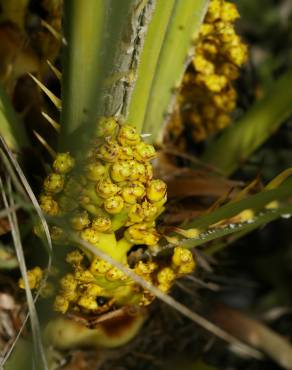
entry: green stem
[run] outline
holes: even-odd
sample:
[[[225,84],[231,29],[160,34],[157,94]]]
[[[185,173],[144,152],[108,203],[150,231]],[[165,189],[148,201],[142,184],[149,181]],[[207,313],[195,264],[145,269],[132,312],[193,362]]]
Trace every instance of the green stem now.
[[[173,103],[184,72],[187,66],[194,47],[192,42],[194,37],[198,32],[204,17],[208,4],[208,0],[176,0],[172,10],[163,40],[163,42],[155,68],[154,75],[150,76],[152,80],[149,91],[146,91],[148,98],[143,107],[144,113],[139,116],[144,119],[142,124],[139,120],[137,124],[142,127],[143,132],[152,134],[153,141],[157,139],[158,134],[159,134],[168,114],[172,108]],[[165,1],[158,0],[159,6],[165,5]],[[142,78],[149,78],[149,74],[145,74]],[[171,10],[167,8],[168,13]],[[157,35],[152,36],[157,38]]]
[[[228,176],[234,172],[253,152],[269,138],[292,113],[292,70],[290,70],[276,81],[271,89],[261,100],[257,101],[254,105],[244,116],[241,120],[229,128],[216,140],[208,147],[202,158],[206,162],[214,166],[224,174]]]

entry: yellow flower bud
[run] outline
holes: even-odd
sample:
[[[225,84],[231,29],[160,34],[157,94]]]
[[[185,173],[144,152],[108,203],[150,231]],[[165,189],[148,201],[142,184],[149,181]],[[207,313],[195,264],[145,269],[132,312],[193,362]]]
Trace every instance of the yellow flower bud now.
[[[96,301],[96,298],[92,296],[87,295],[83,295],[79,298],[78,303],[78,305],[88,310],[96,310],[98,309],[98,305]]]
[[[96,187],[96,191],[98,195],[99,195],[103,198],[107,198],[111,197],[117,193],[119,192],[120,188],[117,184],[114,183],[108,178],[104,179],[103,179],[97,183]]]
[[[155,228],[150,228],[146,234],[145,235],[143,241],[144,244],[148,246],[153,246],[157,244],[159,240],[159,235],[156,230]]]
[[[121,212],[124,206],[124,201],[122,197],[118,195],[116,195],[106,199],[104,202],[104,208],[108,213],[113,214],[117,214]]]
[[[77,291],[73,290],[63,290],[62,289],[61,294],[66,300],[70,302],[74,302],[77,301],[79,295],[78,295]]]
[[[78,231],[82,230],[87,227],[90,223],[89,215],[88,215],[87,211],[77,212],[70,220],[70,223],[73,229]]]
[[[77,266],[81,264],[84,257],[84,256],[79,250],[75,250],[73,251],[68,253],[66,257],[66,262],[74,266]]]
[[[102,294],[103,292],[103,288],[96,284],[88,284],[85,291],[85,295],[89,296],[96,297]]]
[[[212,75],[204,76],[200,76],[199,74],[198,79],[197,77],[199,83],[203,83],[207,88],[209,90],[212,92],[219,92],[227,85],[228,81],[225,76],[221,75],[213,74]]]
[[[131,166],[129,161],[119,161],[121,162],[117,162],[112,165],[110,175],[111,173],[111,177],[114,181],[119,182],[124,181],[130,177],[131,173]]]
[[[95,229],[91,228],[86,228],[82,230],[80,234],[81,239],[82,239],[93,245],[96,245],[98,242],[100,238],[99,239],[99,234]]]
[[[131,206],[128,215],[128,221],[126,225],[129,225],[133,223],[140,223],[142,222],[144,217],[144,213],[141,205],[136,203]]]
[[[96,132],[97,137],[106,137],[114,135],[115,132],[118,126],[118,124],[115,118],[113,117],[101,117],[99,121],[98,122],[98,126]]]
[[[101,232],[105,232],[111,229],[111,219],[108,217],[104,216],[100,216],[93,219],[91,227],[95,230]]]
[[[123,146],[121,147],[120,148],[120,154],[119,158],[122,160],[129,160],[133,159],[134,155],[134,153],[131,147],[127,146]]]
[[[91,272],[88,270],[77,270],[75,273],[75,279],[79,281],[81,283],[90,283],[95,281],[95,279]]]
[[[57,295],[55,298],[54,306],[54,310],[58,312],[61,312],[62,314],[66,313],[69,307],[69,301],[67,299],[60,295]]]
[[[61,174],[65,174],[71,171],[75,164],[75,161],[73,157],[68,152],[66,153],[58,153],[53,163],[53,167],[54,171]]]
[[[165,283],[161,284],[158,284],[157,288],[163,292],[166,293],[170,290],[171,286],[171,284]]]
[[[72,274],[66,274],[60,281],[60,285],[63,290],[75,291],[77,287],[77,282],[75,278]]]
[[[136,244],[145,244],[151,246],[157,244],[158,240],[159,240],[159,236],[155,229],[153,228],[148,228],[147,224],[143,223],[139,223],[141,224],[135,224],[131,226],[125,231],[124,235],[127,240],[131,243]]]
[[[122,126],[121,125],[117,138],[119,142],[122,146],[132,146],[138,144],[141,140],[140,136],[136,131],[135,127],[128,124],[126,124]]]
[[[144,216],[144,220],[146,221],[150,221],[154,220],[156,215],[157,215],[158,211],[156,205],[152,204],[146,200],[142,203],[142,207]]]
[[[43,276],[43,272],[41,268],[37,266],[31,270],[27,271],[27,277],[30,289],[34,289],[38,288],[39,284],[40,283]],[[19,286],[20,288],[25,289],[24,282],[23,278],[19,279]]]
[[[134,160],[128,162],[130,162],[131,169],[130,180],[138,180],[144,182],[145,182],[146,178],[145,177],[145,168],[144,164],[138,162]]]
[[[106,173],[106,167],[99,161],[94,161],[96,162],[92,162],[86,165],[85,170],[85,174],[88,179],[92,181],[97,181],[101,179]]]
[[[51,195],[41,195],[40,198],[40,206],[44,213],[45,213],[51,216],[56,216],[59,212],[59,206],[57,202],[53,199]]]
[[[222,1],[220,0],[212,0],[209,4],[208,10],[206,16],[206,21],[210,23],[212,23],[221,17],[221,7]]]
[[[247,58],[247,47],[245,44],[241,43],[241,44],[230,47],[226,50],[226,54],[230,61],[240,67],[241,66],[246,62]]]
[[[44,182],[44,190],[49,193],[58,193],[62,191],[64,186],[64,176],[58,173],[51,173],[51,174],[47,176]]]
[[[212,24],[207,23],[203,23],[200,28],[200,36],[204,37],[214,33],[214,25]]]
[[[206,59],[201,55],[196,55],[193,59],[193,64],[196,71],[200,72],[206,75],[210,75],[214,73],[215,68],[214,64]]]
[[[216,33],[220,39],[223,43],[229,43],[234,41],[234,40],[237,36],[233,25],[231,24],[227,24],[224,22],[217,22],[216,25]]]
[[[167,187],[165,183],[161,180],[159,179],[155,179],[150,182],[146,190],[147,198],[148,198],[150,202],[158,202],[164,198],[166,194]]]
[[[153,273],[158,267],[157,263],[156,263],[152,261],[142,262],[144,261],[139,261],[135,266],[135,273],[139,275],[145,275]]]
[[[172,283],[176,276],[173,270],[169,267],[163,267],[157,274],[157,280],[159,284],[168,284]]]
[[[95,257],[91,263],[90,268],[90,272],[95,275],[100,274],[104,274],[113,267],[112,266],[112,265],[107,262],[108,261],[103,260],[98,257]]]
[[[175,247],[174,250],[172,258],[172,263],[177,267],[181,266],[188,263],[193,262],[193,256],[190,250],[187,249],[182,247]]]
[[[153,145],[142,142],[139,142],[135,147],[135,157],[137,160],[144,161],[149,161],[155,158],[156,157],[156,153],[155,149]]]
[[[132,181],[134,182],[129,183],[124,187],[122,189],[121,194],[125,202],[132,204],[136,203],[137,199],[141,199],[145,194],[145,188],[143,184],[141,182],[137,181]]]
[[[120,147],[116,141],[112,140],[106,139],[104,144],[100,147],[97,154],[97,158],[99,158],[105,161],[106,162],[115,162],[119,158],[120,152]]]
[[[239,75],[239,72],[238,67],[231,63],[227,62],[221,64],[217,70],[218,73],[221,74],[225,75],[228,79],[233,80],[237,79]]]
[[[221,11],[220,16],[223,22],[233,22],[240,17],[239,13],[235,4],[225,1],[223,1],[221,7]]]

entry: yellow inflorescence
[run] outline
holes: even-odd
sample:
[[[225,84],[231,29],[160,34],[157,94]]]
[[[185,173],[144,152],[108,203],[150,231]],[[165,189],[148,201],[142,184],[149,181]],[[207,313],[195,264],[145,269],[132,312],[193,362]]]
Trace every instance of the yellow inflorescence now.
[[[40,203],[42,210],[51,217],[58,216],[67,228],[62,230],[61,226],[51,224],[51,232],[55,235],[54,241],[59,244],[68,243],[70,233],[77,234],[81,239],[102,251],[155,286],[165,292],[170,289],[176,277],[192,272],[195,266],[191,253],[183,248],[176,248],[173,255],[168,257],[162,263],[154,260],[138,261],[130,267],[128,263],[128,253],[132,247],[139,245],[142,249],[155,248],[161,237],[156,227],[156,220],[163,210],[166,199],[166,185],[161,179],[154,179],[151,162],[156,153],[153,146],[142,141],[141,137],[132,125],[119,123],[112,117],[101,119],[93,142],[86,158],[77,166],[69,153],[58,153],[53,165],[53,172],[48,175],[44,182]],[[114,307],[129,304],[148,305],[155,298],[116,267],[87,251],[82,246],[75,243],[74,247],[78,247],[67,254],[66,261],[70,266],[70,272],[59,280],[59,290],[55,300],[54,309],[62,313],[69,311],[80,311],[94,314],[104,312]],[[34,269],[29,272],[32,288],[37,286]]]
[[[170,123],[170,129],[174,138],[180,137],[186,124],[192,132],[193,141],[198,142],[226,127],[231,123],[231,119],[230,115],[236,106],[237,94],[232,82],[239,77],[239,68],[247,61],[247,47],[241,40],[237,34],[234,25],[235,21],[240,17],[235,4],[222,0],[211,0],[204,22],[201,27],[196,43],[195,55],[190,66],[184,76],[181,92],[178,99],[178,116],[174,116]]]

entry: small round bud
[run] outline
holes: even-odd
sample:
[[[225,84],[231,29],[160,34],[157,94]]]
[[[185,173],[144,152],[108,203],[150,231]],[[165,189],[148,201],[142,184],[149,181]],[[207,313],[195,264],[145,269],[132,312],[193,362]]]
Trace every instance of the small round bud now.
[[[221,15],[221,7],[222,1],[220,0],[212,0],[209,5],[208,8],[208,10],[205,18],[207,22],[212,23],[219,19]]]
[[[58,153],[53,163],[53,167],[54,171],[61,174],[65,174],[71,171],[75,164],[75,161],[73,157],[68,152],[66,153]]]
[[[128,179],[131,174],[131,167],[129,162],[127,161],[119,161],[121,162],[117,162],[112,165],[110,174],[112,179],[117,182],[126,181],[124,180]]]
[[[96,310],[98,309],[98,305],[96,301],[96,298],[91,296],[86,295],[82,295],[79,299],[77,304],[83,308],[90,310]]]
[[[153,204],[152,204],[146,200],[142,203],[142,207],[144,216],[144,220],[147,221],[152,221],[154,220],[156,215],[157,215],[158,211],[157,207]]]
[[[141,139],[139,134],[136,131],[135,127],[127,124],[126,124],[122,126],[121,125],[117,138],[119,142],[122,146],[131,146],[135,145],[139,143]]]
[[[41,268],[37,266],[31,270],[27,271],[27,276],[30,289],[34,289],[38,288],[43,276],[43,272]],[[23,289],[25,289],[24,282],[22,278],[19,281],[19,287]]]
[[[180,247],[176,247],[175,249],[174,247],[174,252],[172,258],[172,263],[176,266],[180,266],[187,263],[193,262],[193,256],[190,250]]]
[[[157,274],[157,281],[161,284],[170,284],[174,280],[176,276],[174,272],[171,268],[167,267],[163,267]]]
[[[145,168],[144,164],[138,162],[134,160],[133,159],[130,163],[131,169],[130,180],[138,180],[142,182],[144,182],[146,181],[145,172]]]
[[[95,275],[102,274],[104,274],[112,268],[112,265],[107,262],[108,261],[103,260],[98,257],[95,257],[91,263],[90,268],[90,272]]]
[[[79,270],[75,272],[75,279],[79,281],[81,283],[90,283],[95,281],[95,279],[91,272],[88,270]]]
[[[49,193],[58,193],[62,191],[64,186],[64,178],[61,174],[55,173],[51,173],[51,174],[47,176],[44,182],[44,190]]]
[[[59,212],[59,206],[57,202],[53,199],[51,195],[41,195],[40,198],[40,206],[44,213],[45,213],[51,216],[56,216]]]
[[[239,13],[235,4],[225,1],[223,1],[221,7],[221,11],[220,16],[223,22],[233,22],[240,17]]]
[[[143,221],[144,217],[144,213],[141,205],[137,203],[131,206],[128,215],[128,220],[127,225],[129,225],[133,223],[140,223]]]
[[[89,180],[93,181],[97,181],[101,179],[106,173],[106,169],[104,165],[99,161],[94,161],[96,162],[92,162],[86,165],[85,170],[85,175]]]
[[[72,291],[76,290],[77,286],[77,282],[75,278],[72,274],[66,274],[60,281],[60,285],[63,290],[68,290]]]
[[[170,290],[171,286],[171,284],[165,283],[163,284],[158,284],[157,288],[163,292],[166,293]]]
[[[136,203],[137,200],[142,198],[145,194],[145,188],[143,184],[141,182],[137,181],[132,181],[134,182],[129,183],[124,187],[122,189],[121,194],[125,202],[132,204]]]
[[[104,202],[104,208],[108,213],[113,214],[117,214],[121,212],[124,206],[124,201],[122,197],[118,195],[116,195],[106,199]]]
[[[153,228],[148,228],[147,224],[143,223],[139,223],[141,224],[135,224],[127,228],[127,229],[124,234],[125,238],[131,243],[136,244],[145,244],[151,246],[157,244],[158,240],[159,240],[159,236],[155,229]]]
[[[106,141],[99,149],[97,155],[97,157],[105,161],[106,162],[115,162],[119,157],[120,151],[120,147],[116,141],[112,140],[106,140]]]
[[[108,217],[104,216],[100,216],[93,219],[91,227],[95,230],[101,232],[105,232],[109,230],[110,230],[111,226],[111,219]]]
[[[93,245],[96,245],[99,241],[99,233],[95,230],[92,228],[87,228],[83,230],[82,230],[80,234],[81,239],[82,239]]]
[[[120,149],[120,154],[119,158],[122,160],[128,160],[133,159],[134,155],[132,148],[128,146],[121,146]]]
[[[66,313],[69,307],[69,302],[66,298],[61,295],[57,295],[55,298],[54,306],[54,310],[58,312],[61,312],[62,314]]]
[[[78,212],[70,219],[70,223],[73,229],[78,231],[82,230],[87,227],[90,223],[90,221],[88,213],[85,211],[81,211],[83,212]]]
[[[193,60],[193,64],[196,71],[199,72],[200,72],[205,75],[210,75],[214,73],[215,69],[215,65],[211,62],[205,58],[201,55],[196,55]]]
[[[146,262],[140,261],[135,265],[135,273],[139,275],[145,275],[153,273],[158,267],[158,266],[155,262],[151,261]]]
[[[164,198],[166,194],[167,187],[165,183],[161,180],[159,179],[155,179],[150,182],[146,190],[147,198],[148,198],[150,202],[158,202]]]
[[[111,197],[120,191],[120,187],[114,183],[108,178],[105,179],[103,179],[97,183],[96,187],[96,191],[98,195],[99,195],[103,198],[107,198]]]
[[[118,126],[116,119],[113,117],[101,117],[99,121],[98,122],[98,126],[96,132],[97,137],[106,137],[111,136],[115,133],[116,129]]]
[[[155,149],[153,145],[142,142],[139,142],[135,147],[135,157],[137,160],[144,161],[149,161],[155,158],[156,157],[156,153]]]
[[[88,284],[88,286],[86,288],[85,295],[89,296],[96,297],[102,294],[103,292],[103,288],[96,284]]]
[[[80,265],[84,257],[82,253],[78,250],[74,250],[74,251],[68,253],[66,257],[66,262],[74,266],[76,266]]]

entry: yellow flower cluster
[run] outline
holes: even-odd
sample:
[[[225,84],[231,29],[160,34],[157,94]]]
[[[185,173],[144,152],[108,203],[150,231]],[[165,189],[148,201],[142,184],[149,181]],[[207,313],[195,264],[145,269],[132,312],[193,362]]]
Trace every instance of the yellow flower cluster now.
[[[178,246],[172,256],[162,262],[151,260],[140,260],[130,266],[128,262],[128,254],[135,245],[144,249],[156,247],[160,237],[156,227],[156,220],[163,210],[166,199],[166,185],[162,180],[154,179],[151,161],[156,155],[154,147],[142,141],[141,137],[133,126],[117,122],[113,117],[101,119],[94,139],[86,158],[77,163],[69,153],[59,153],[53,164],[53,171],[44,179],[43,192],[40,197],[40,206],[45,213],[52,217],[51,234],[56,244],[69,244],[69,234],[73,233],[108,255],[113,259],[165,292],[169,290],[175,278],[193,271],[195,264],[191,252]],[[66,261],[70,266],[70,272],[61,278],[59,291],[55,300],[55,309],[63,314],[68,311],[80,311],[88,313],[99,313],[107,311],[112,307],[127,304],[147,305],[155,298],[117,268],[89,252],[81,245],[74,245],[80,248],[71,250],[67,255]],[[56,215],[68,227],[62,228],[58,225],[53,225]]]
[[[239,68],[247,61],[247,47],[241,40],[237,34],[234,25],[235,21],[240,17],[235,4],[222,0],[211,0],[204,22],[201,27],[196,43],[195,55],[190,66],[184,76],[183,83],[180,95],[178,99],[179,111],[179,119],[174,117],[170,124],[170,129],[175,139],[181,135],[186,123],[191,130],[193,139],[197,143],[229,125],[231,121],[230,113],[235,109],[236,105],[237,94],[231,82],[239,77]]]
[[[55,310],[64,313],[70,309],[76,311],[81,311],[87,313],[101,313],[107,311],[113,307],[132,304],[144,306],[148,305],[153,301],[154,297],[149,291],[142,288],[127,276],[126,274],[102,259],[95,257],[89,263],[86,263],[84,256],[80,251],[74,250],[67,255],[67,261],[72,267],[72,272],[65,275],[60,281],[60,289],[59,293],[56,297],[54,306]],[[167,265],[159,266],[158,261],[138,261],[132,269],[125,263],[126,267],[134,272],[148,282],[157,287],[164,292],[168,292],[172,285],[175,279],[185,274],[191,273],[195,269],[195,264],[192,253],[187,249],[180,247],[176,247],[170,260]]]

